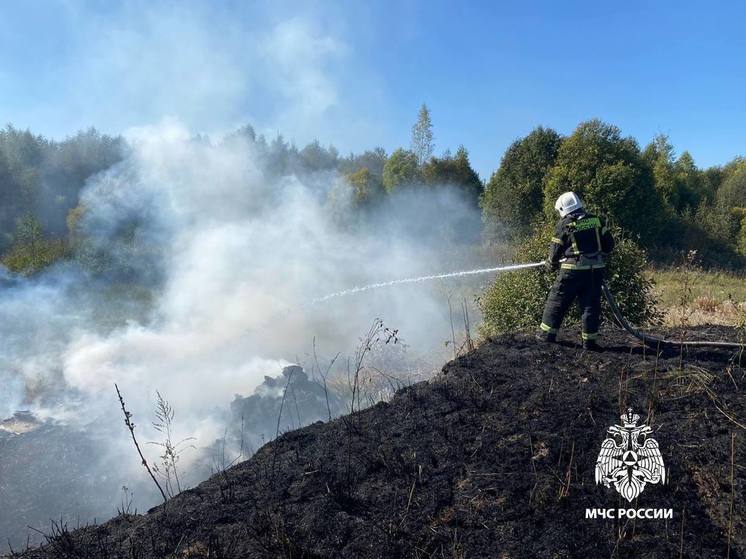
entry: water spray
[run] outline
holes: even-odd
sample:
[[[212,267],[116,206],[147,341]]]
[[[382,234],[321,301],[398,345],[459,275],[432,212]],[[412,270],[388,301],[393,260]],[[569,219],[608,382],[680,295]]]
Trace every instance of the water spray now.
[[[546,261],[532,263],[518,264],[430,275],[386,281],[347,289],[313,299],[311,304],[322,302],[335,298],[355,294],[385,287],[422,282],[439,279],[454,278],[475,275],[535,268],[546,265]],[[714,347],[740,349],[744,350],[744,344],[720,341],[680,341],[668,340],[647,334],[632,326],[622,314],[608,286],[607,282],[603,280],[602,287],[603,293],[619,326],[647,345],[656,347],[677,345],[695,347]]]
[[[350,288],[313,299],[312,304],[326,301],[330,299],[350,295],[375,289],[404,284],[417,283],[439,279],[452,278],[483,274],[506,271],[511,271],[539,267],[544,265],[545,261],[535,263],[517,264],[496,267],[454,272],[393,280],[371,284],[364,286]]]

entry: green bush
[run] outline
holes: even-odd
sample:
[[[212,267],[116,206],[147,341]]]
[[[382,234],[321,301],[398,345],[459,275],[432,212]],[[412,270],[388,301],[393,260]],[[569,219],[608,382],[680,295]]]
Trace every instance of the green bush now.
[[[480,329],[481,336],[488,337],[510,332],[536,330],[540,324],[545,301],[557,274],[542,268],[498,274],[493,283],[479,299],[479,305],[483,315],[483,323]],[[631,238],[615,227],[613,233],[616,240],[616,247],[607,264],[606,278],[619,306],[626,318],[635,324],[642,325],[655,322],[661,317],[652,291],[653,283],[643,274],[647,264],[646,252]],[[539,225],[532,236],[526,239],[516,250],[516,260],[520,262],[534,262],[546,259],[553,230],[552,225]],[[579,312],[569,312],[562,326],[578,322]],[[610,317],[610,311],[604,300],[601,317],[607,321]]]
[[[546,296],[555,276],[542,268],[500,273],[492,284],[479,299],[479,305],[484,319],[479,331],[483,336],[488,337],[512,331],[528,330],[537,328],[540,322]],[[538,228],[535,235],[526,238],[517,249],[515,257],[518,262],[536,262],[546,258],[553,229],[547,226]]]

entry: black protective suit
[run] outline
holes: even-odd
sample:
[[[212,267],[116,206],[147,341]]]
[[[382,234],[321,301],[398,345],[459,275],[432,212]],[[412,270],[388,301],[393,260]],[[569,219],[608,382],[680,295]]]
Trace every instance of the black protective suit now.
[[[577,299],[582,313],[582,337],[584,342],[595,341],[598,335],[600,312],[601,287],[605,265],[605,256],[614,249],[614,239],[601,219],[597,216],[580,209],[566,216],[559,221],[551,244],[548,262],[552,269],[560,269],[559,273],[546,301],[541,326],[542,331],[554,337],[561,325],[562,321],[573,302]]]

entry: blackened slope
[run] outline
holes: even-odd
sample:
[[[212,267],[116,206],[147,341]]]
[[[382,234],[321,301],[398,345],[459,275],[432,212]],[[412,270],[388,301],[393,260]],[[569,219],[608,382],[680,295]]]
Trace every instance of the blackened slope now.
[[[746,557],[746,456],[743,431],[715,408],[742,419],[746,416],[744,373],[721,352],[690,352],[681,371],[678,355],[658,357],[632,348],[622,335],[607,335],[606,343],[616,347],[600,355],[581,352],[575,345],[541,346],[530,337],[516,334],[487,342],[468,355],[446,365],[438,379],[401,390],[391,402],[324,424],[319,423],[290,433],[265,446],[252,458],[141,517],[118,518],[104,525],[75,533],[65,547],[28,553],[27,557],[61,557],[71,549],[79,556],[104,557],[232,557],[268,556],[319,557],[441,556],[492,557],[670,557],[723,557],[727,553],[730,489],[731,433],[736,432],[736,484],[731,557]],[[633,507],[674,508],[674,520],[605,521],[584,519],[585,508],[628,506],[614,491],[594,485],[594,464],[607,427],[618,422],[620,411],[630,405],[645,418],[652,401],[653,423],[671,479],[667,486],[648,486]],[[701,367],[715,375],[710,381]]]

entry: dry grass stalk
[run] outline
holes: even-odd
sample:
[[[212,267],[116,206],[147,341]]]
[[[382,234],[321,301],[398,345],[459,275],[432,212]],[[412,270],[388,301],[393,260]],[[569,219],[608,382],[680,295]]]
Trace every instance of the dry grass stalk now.
[[[124,417],[125,424],[130,432],[134,444],[143,465],[146,469],[151,478],[157,487],[162,496],[164,503],[168,501],[167,496],[150,467],[142,452],[134,432],[135,425],[132,421],[132,414],[126,409],[124,400],[118,387],[115,383],[115,387]]]

